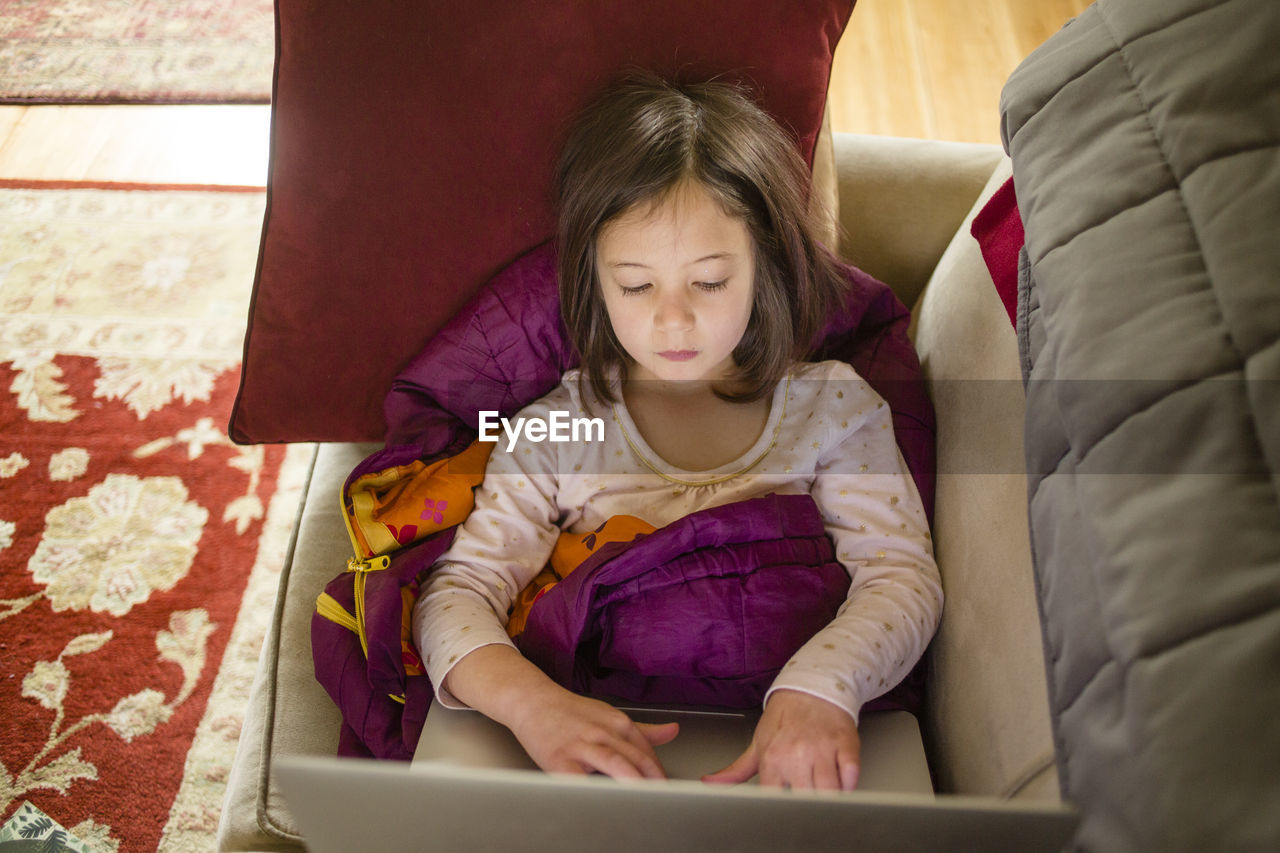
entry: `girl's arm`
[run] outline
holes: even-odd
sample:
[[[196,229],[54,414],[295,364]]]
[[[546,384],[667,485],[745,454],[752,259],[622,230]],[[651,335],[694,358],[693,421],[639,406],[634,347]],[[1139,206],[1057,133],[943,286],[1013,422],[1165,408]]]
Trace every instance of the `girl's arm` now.
[[[718,782],[744,781],[758,768],[762,784],[849,789],[856,783],[858,754],[857,720],[861,705],[896,685],[915,665],[936,628],[941,611],[942,591],[924,511],[913,481],[894,440],[889,407],[849,370],[850,381],[830,382],[821,411],[827,430],[818,432],[816,445],[822,447],[811,491],[840,560],[851,574],[851,587],[835,618],[797,651],[771,686],[753,744],[736,763],[707,779]]]
[[[449,707],[472,707],[510,728],[537,764],[545,770],[580,773],[597,771],[620,777],[660,777],[664,774],[651,745],[664,743],[675,736],[675,726],[639,726],[610,705],[577,695],[559,686],[517,651],[505,631],[506,616],[516,596],[544,567],[558,535],[557,473],[560,462],[554,443],[518,443],[510,452],[501,444],[493,450],[471,514],[455,534],[454,542],[435,567],[414,610],[414,634],[439,700]],[[537,416],[537,404],[520,412],[522,417]]]
[[[846,410],[835,409],[834,424],[848,423],[847,431],[833,433],[817,467],[811,493],[822,514],[837,557],[851,575],[850,589],[835,618],[797,651],[771,687],[771,691],[786,688],[808,693],[842,707],[855,721],[862,705],[892,688],[907,675],[923,653],[940,620],[943,594],[923,505],[894,438],[889,407],[863,383],[842,383]]]
[[[459,661],[476,649],[493,643],[516,650],[506,631],[507,616],[516,598],[545,566],[560,533],[560,443],[519,441],[512,446],[500,439],[491,451],[482,484],[475,490],[473,508],[456,532],[450,548],[442,555],[425,580],[413,614],[414,637],[439,701],[447,707],[464,706],[445,686],[446,676]],[[567,390],[563,384],[547,396],[519,411],[518,418],[547,418],[552,409],[569,407]]]

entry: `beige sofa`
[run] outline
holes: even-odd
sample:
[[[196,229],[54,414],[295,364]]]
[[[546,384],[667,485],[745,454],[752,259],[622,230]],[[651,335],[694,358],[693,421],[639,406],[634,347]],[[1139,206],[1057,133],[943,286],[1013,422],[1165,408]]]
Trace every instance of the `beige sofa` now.
[[[1015,335],[968,229],[972,216],[1011,172],[999,147],[838,134],[820,150],[814,172],[839,214],[841,255],[890,285],[914,312],[913,331],[937,412],[939,468],[934,539],[947,596],[942,625],[932,645],[928,707],[922,723],[933,774],[940,792],[1041,799],[1058,799],[1040,630],[1031,566],[1022,457],[1023,400]],[[300,847],[300,833],[272,774],[272,761],[287,755],[333,755],[338,742],[338,711],[312,676],[309,627],[316,594],[343,566],[350,550],[339,509],[338,492],[347,473],[375,446],[343,444],[319,447],[281,583],[274,623],[263,650],[223,808],[218,841],[220,851],[294,850]]]

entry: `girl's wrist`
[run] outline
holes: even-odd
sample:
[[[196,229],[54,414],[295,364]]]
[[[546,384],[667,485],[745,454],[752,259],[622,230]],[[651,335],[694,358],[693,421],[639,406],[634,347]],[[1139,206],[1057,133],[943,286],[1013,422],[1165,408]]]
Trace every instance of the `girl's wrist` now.
[[[469,706],[509,728],[517,726],[524,715],[539,706],[544,695],[561,688],[515,649],[505,645],[494,644],[477,648],[458,661],[445,679],[444,686],[450,693]]]

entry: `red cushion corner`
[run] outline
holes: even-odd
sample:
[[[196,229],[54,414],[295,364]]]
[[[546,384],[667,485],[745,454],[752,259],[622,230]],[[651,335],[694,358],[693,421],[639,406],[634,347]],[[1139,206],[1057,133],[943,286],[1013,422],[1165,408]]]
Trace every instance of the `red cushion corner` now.
[[[994,284],[1011,322],[1016,328],[1019,254],[1025,240],[1022,220],[1018,209],[1013,179],[1009,178],[994,194],[975,217],[970,230],[978,244]]]

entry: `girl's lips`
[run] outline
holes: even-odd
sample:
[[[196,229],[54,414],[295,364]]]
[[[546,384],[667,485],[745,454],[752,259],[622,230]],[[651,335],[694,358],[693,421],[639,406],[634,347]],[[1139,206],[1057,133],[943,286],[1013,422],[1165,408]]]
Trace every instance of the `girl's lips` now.
[[[698,352],[695,350],[682,350],[680,351],[666,351],[658,353],[661,357],[674,361],[687,361],[697,356]]]

